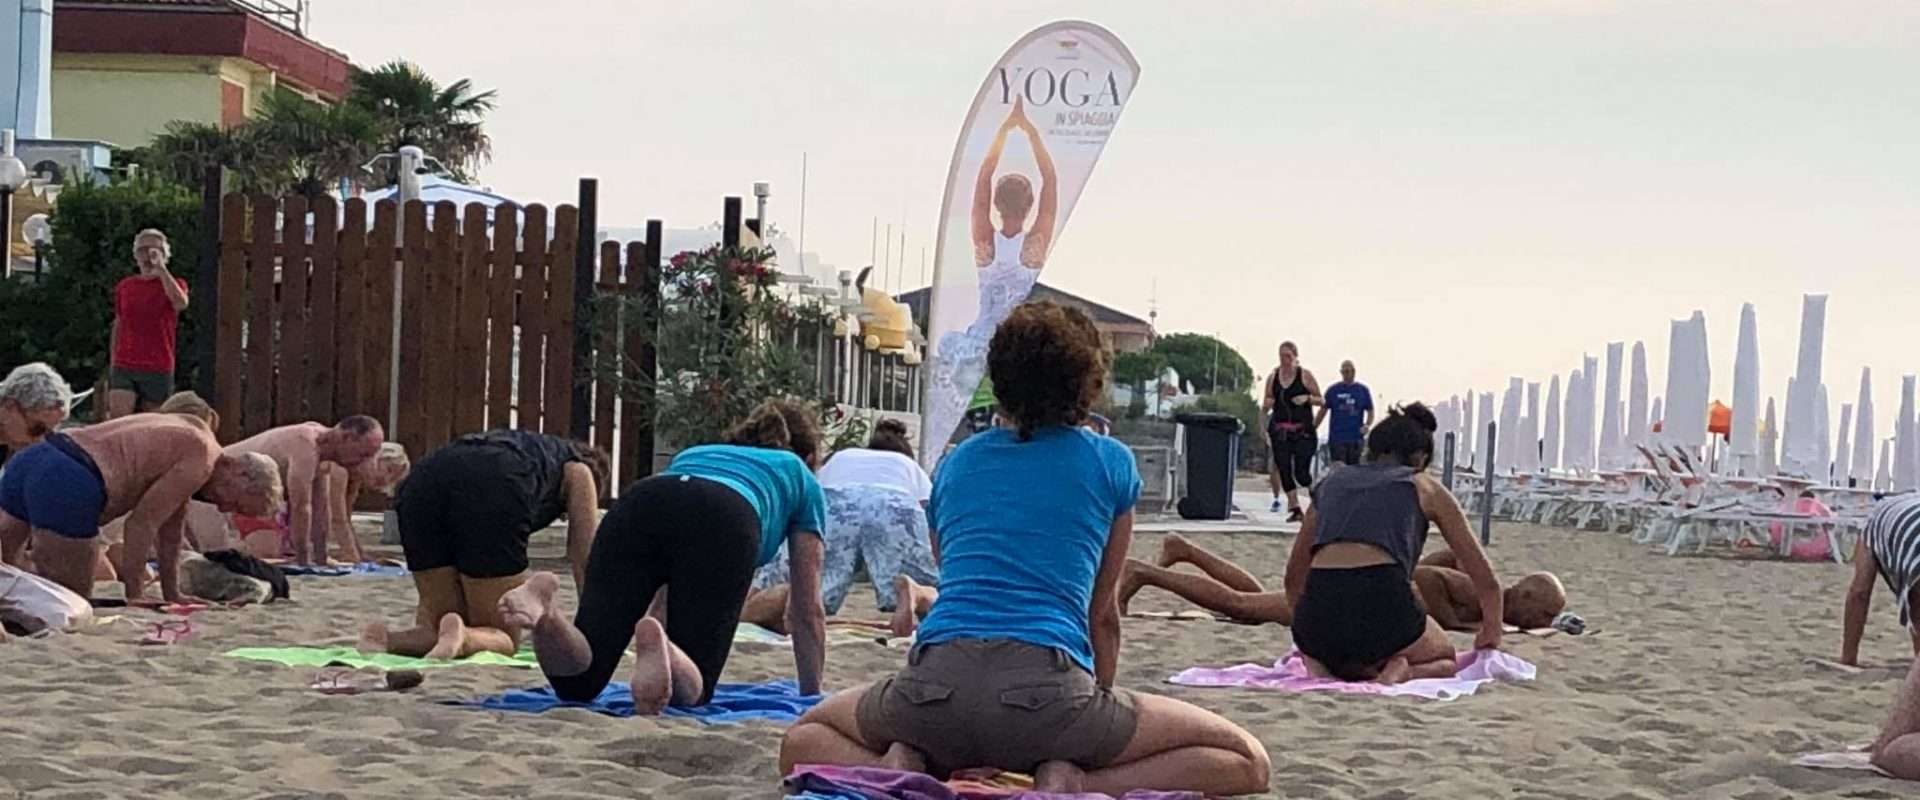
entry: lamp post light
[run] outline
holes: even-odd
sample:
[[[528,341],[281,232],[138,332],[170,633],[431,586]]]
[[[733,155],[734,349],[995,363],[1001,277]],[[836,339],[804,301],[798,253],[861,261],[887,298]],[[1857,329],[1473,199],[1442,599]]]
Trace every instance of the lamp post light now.
[[[44,252],[51,243],[52,233],[48,216],[43,213],[36,213],[24,220],[22,226],[22,234],[34,249],[34,279],[37,283],[43,278],[45,266]]]
[[[13,195],[27,180],[28,174],[25,164],[14,155],[15,133],[13,129],[0,130],[0,262],[4,262],[4,268],[0,272],[0,277],[11,278],[13,272],[11,247],[12,225],[11,221]]]
[[[771,194],[770,183],[765,181],[760,181],[753,184],[753,193],[756,199],[756,221],[759,228],[758,235],[761,247],[768,247],[771,239],[766,213],[768,200]]]

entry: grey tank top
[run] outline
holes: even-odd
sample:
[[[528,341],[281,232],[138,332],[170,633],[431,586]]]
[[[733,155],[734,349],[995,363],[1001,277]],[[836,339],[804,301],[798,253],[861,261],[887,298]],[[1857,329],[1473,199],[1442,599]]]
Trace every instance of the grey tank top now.
[[[1365,464],[1335,469],[1312,488],[1313,509],[1317,521],[1313,550],[1335,542],[1355,542],[1379,547],[1410,575],[1423,551],[1429,524],[1421,507],[1412,467],[1384,464]]]

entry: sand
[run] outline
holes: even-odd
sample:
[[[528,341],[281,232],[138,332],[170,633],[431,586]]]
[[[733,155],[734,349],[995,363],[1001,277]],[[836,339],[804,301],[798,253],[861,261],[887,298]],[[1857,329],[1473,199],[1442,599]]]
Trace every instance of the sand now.
[[[1836,565],[1659,556],[1614,535],[1499,524],[1491,554],[1503,575],[1548,568],[1560,573],[1594,635],[1508,639],[1509,649],[1541,666],[1536,684],[1498,686],[1457,702],[1174,688],[1162,680],[1187,665],[1270,661],[1290,646],[1286,629],[1192,621],[1128,620],[1120,684],[1188,699],[1250,727],[1274,755],[1273,796],[1347,798],[1436,797],[1729,798],[1914,796],[1917,787],[1859,774],[1818,772],[1788,765],[1799,752],[1836,749],[1872,738],[1909,658],[1887,593],[1878,591],[1862,659],[1880,667],[1852,674],[1805,663],[1837,655],[1841,596],[1850,570]],[[778,797],[775,756],[781,729],[767,724],[709,727],[688,721],[619,720],[572,710],[534,716],[460,710],[433,701],[537,684],[538,674],[494,666],[434,670],[409,693],[327,697],[307,687],[315,671],[224,658],[218,653],[241,646],[350,644],[362,622],[409,618],[414,595],[405,578],[293,578],[295,603],[198,614],[194,638],[169,646],[138,646],[144,626],[125,621],[80,634],[0,645],[0,797],[60,798],[111,797]],[[1194,540],[1233,557],[1276,586],[1291,538],[1269,534],[1198,534]],[[828,685],[842,688],[883,675],[901,664],[903,653],[876,645],[841,645],[829,652]],[[789,676],[790,654],[777,646],[740,645],[727,668],[729,680]],[[560,566],[560,537],[537,539],[535,556],[546,567]],[[855,592],[842,615],[877,618],[871,592]],[[1140,610],[1178,609],[1170,597],[1148,589],[1135,603]],[[1160,536],[1141,535],[1135,555],[1151,555]]]

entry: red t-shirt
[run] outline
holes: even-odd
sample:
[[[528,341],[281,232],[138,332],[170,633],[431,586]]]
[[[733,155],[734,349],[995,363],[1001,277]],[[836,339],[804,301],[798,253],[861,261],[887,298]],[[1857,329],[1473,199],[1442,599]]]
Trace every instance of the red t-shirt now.
[[[111,360],[112,366],[129,370],[171,374],[175,369],[175,354],[178,314],[158,280],[147,276],[130,276],[119,282],[115,289],[115,344]],[[175,276],[175,281],[184,294],[188,288],[187,282]]]

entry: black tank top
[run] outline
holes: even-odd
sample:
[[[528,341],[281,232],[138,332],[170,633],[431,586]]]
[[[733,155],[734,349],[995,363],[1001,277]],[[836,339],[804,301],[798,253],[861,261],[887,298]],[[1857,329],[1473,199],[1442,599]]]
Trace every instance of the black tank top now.
[[[510,452],[522,466],[513,477],[519,489],[534,500],[535,515],[532,521],[536,530],[553,523],[565,509],[564,470],[566,464],[580,460],[570,442],[560,437],[520,430],[497,430],[464,435],[455,441],[457,445],[494,448]]]
[[[1373,545],[1385,551],[1410,576],[1423,550],[1430,525],[1422,510],[1412,468],[1398,465],[1370,463],[1332,471],[1311,489],[1317,526],[1312,549],[1336,542],[1353,542]]]
[[[1272,424],[1277,427],[1282,424],[1293,424],[1304,427],[1311,425],[1313,420],[1313,410],[1310,404],[1295,404],[1292,399],[1310,394],[1304,380],[1305,368],[1296,368],[1296,375],[1292,383],[1284,386],[1280,385],[1278,369],[1274,373],[1269,381],[1275,409],[1272,418]]]

